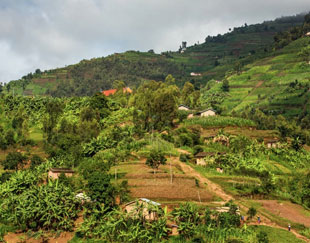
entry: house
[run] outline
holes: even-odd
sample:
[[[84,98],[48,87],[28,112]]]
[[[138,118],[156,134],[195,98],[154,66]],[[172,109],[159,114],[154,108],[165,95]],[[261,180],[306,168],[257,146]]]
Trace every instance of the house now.
[[[62,175],[62,173],[67,177],[71,177],[75,172],[72,170],[68,168],[51,168],[48,173],[48,178],[53,179],[58,179],[61,173]]]
[[[269,139],[271,140],[267,140],[266,139],[265,144],[268,148],[278,148],[279,146],[279,141],[276,139]]]
[[[117,89],[109,89],[111,90],[106,90],[102,91],[102,94],[106,95],[104,96],[109,96],[115,94],[117,91]],[[123,93],[132,93],[132,91],[129,87],[125,87],[124,89],[123,87]]]
[[[202,76],[201,73],[199,73],[191,72],[190,75],[191,76],[193,77],[198,76]]]
[[[208,153],[204,152],[200,152],[195,155],[196,163],[198,165],[200,165],[205,166],[206,165],[205,158],[206,156],[207,158]]]
[[[190,109],[188,106],[181,104],[178,106],[178,110],[180,110],[189,111]]]
[[[87,202],[91,202],[91,198],[87,196],[84,192],[82,192],[75,195],[76,200],[77,199],[83,203]]]
[[[194,113],[193,115],[192,113],[188,115],[187,118],[188,119],[193,118],[194,117]]]
[[[161,204],[150,200],[145,198],[139,198],[138,200],[134,201],[132,201],[124,205],[124,211],[133,215],[134,216],[138,214],[140,206],[142,209],[142,214],[145,220],[149,220],[151,221],[156,219],[157,217],[157,212],[153,211],[151,208],[155,206],[160,206]]]
[[[221,207],[216,207],[216,211],[220,213],[228,213],[230,209],[230,207],[226,207],[225,206]],[[239,206],[236,211],[237,214],[240,215],[240,211]]]
[[[230,142],[230,141],[229,137],[228,137],[224,135],[219,135],[213,138],[213,143],[219,143],[225,146],[229,146]]]
[[[216,135],[215,134],[211,135],[213,134],[209,135],[208,135],[204,137],[203,136],[204,142],[210,142],[211,139],[212,141],[215,136],[216,138]]]
[[[198,115],[202,117],[213,116],[214,116],[216,115],[216,111],[212,109],[208,109],[198,112]]]
[[[223,173],[223,168],[219,167],[217,167],[216,170],[217,172],[222,173]]]
[[[166,226],[169,228],[171,233],[169,234],[173,236],[175,235],[179,235],[178,229],[178,225],[174,224],[167,224]]]

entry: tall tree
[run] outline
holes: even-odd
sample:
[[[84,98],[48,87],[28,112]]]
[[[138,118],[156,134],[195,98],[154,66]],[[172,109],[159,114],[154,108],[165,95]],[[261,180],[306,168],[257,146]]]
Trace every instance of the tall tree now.
[[[134,116],[134,118],[136,125],[140,124],[142,128],[147,130],[156,129],[160,129],[166,126],[171,126],[173,122],[173,119],[177,117],[177,102],[179,95],[179,89],[174,85],[168,85],[162,82],[150,81],[140,86],[135,95],[132,101],[132,104],[136,109]]]
[[[181,94],[181,103],[188,106],[192,106],[191,96],[195,89],[194,88],[193,84],[189,82],[186,82],[183,87]]]

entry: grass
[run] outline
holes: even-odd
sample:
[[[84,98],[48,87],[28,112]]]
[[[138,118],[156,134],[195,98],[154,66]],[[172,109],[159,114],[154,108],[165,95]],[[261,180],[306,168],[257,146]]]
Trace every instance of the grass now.
[[[225,127],[229,126],[244,127],[253,127],[256,125],[253,121],[245,119],[235,117],[217,116],[210,116],[208,117],[195,117],[184,121],[185,126],[198,125],[200,125],[204,128],[213,127]]]
[[[309,38],[302,38],[293,42],[283,49],[275,52],[273,56],[259,60],[244,67],[242,74],[233,74],[228,78],[230,87],[228,94],[224,99],[222,106],[224,110],[224,114],[229,114],[233,111],[239,112],[248,107],[257,107],[267,111],[276,111],[287,117],[294,117],[300,113],[304,108],[305,103],[309,100],[309,92],[307,92],[307,85],[309,85],[309,76],[310,66],[297,55],[301,48],[309,43]],[[219,90],[222,84],[213,84],[212,88],[208,92],[214,92]],[[295,82],[296,79],[302,87],[289,88],[290,83]]]
[[[268,238],[269,242],[273,242],[290,243],[295,243],[304,242],[296,237],[295,235],[283,229],[273,228],[274,227],[265,226],[259,225],[261,226],[250,226],[249,228],[254,230],[257,232],[258,232],[262,231],[267,233]]]

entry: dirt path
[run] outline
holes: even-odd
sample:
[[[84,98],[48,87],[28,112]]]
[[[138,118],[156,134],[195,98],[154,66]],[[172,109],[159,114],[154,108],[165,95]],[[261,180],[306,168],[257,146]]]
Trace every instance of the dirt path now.
[[[224,192],[221,187],[217,184],[214,183],[208,179],[204,177],[190,166],[184,163],[180,162],[178,158],[174,156],[173,161],[177,163],[178,163],[182,170],[185,174],[196,178],[202,183],[206,184],[210,191],[214,192],[215,194],[224,200],[223,204],[230,200],[234,200],[234,198],[230,195]]]
[[[199,172],[195,171],[192,167],[184,163],[180,162],[178,158],[174,156],[173,160],[174,162],[179,164],[184,173],[185,173],[196,178],[201,182],[206,184],[210,191],[214,192],[217,196],[221,197],[224,201],[222,204],[225,204],[227,201],[232,200],[236,201],[240,208],[241,209],[245,211],[248,211],[248,207],[247,207],[240,202],[234,199],[234,197],[224,192],[221,187],[217,184],[202,176]],[[278,225],[274,222],[273,222],[267,217],[259,212],[259,215],[261,219],[261,221],[260,225],[263,225],[277,228],[286,230],[288,229]],[[303,240],[307,242],[310,242],[310,240],[307,238],[299,234],[299,233],[292,229],[291,232],[292,233],[299,239]],[[252,222],[248,225],[258,225],[258,223]]]

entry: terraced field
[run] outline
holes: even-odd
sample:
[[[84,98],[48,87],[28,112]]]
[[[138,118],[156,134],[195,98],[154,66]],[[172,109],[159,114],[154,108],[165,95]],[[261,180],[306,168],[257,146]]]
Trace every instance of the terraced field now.
[[[274,56],[271,56],[244,67],[244,71],[240,74],[236,74],[229,77],[230,90],[222,105],[225,109],[226,113],[238,112],[249,106],[254,107],[258,107],[272,114],[283,114],[288,117],[292,117],[297,115],[304,110],[309,109],[310,89],[310,65],[303,60],[298,54],[303,47],[307,46],[310,42],[310,38],[305,37],[292,43],[279,52],[275,52]],[[208,93],[216,92],[221,90],[221,83],[215,83],[212,88]]]

